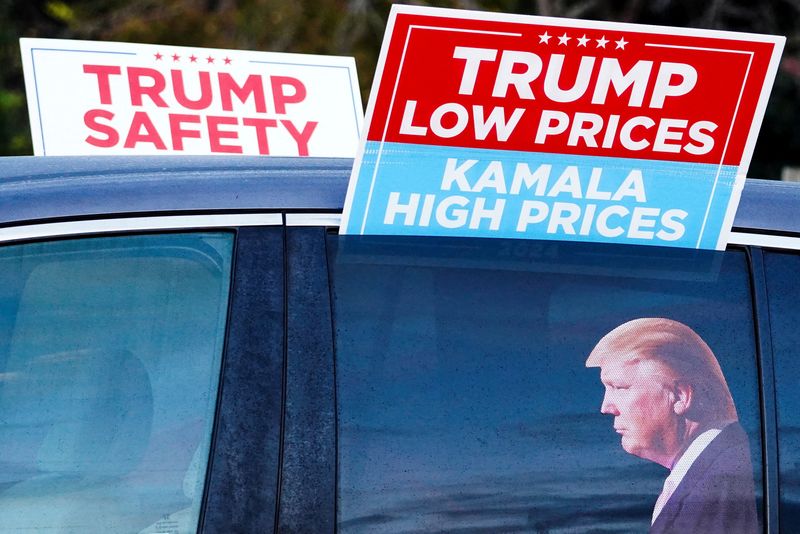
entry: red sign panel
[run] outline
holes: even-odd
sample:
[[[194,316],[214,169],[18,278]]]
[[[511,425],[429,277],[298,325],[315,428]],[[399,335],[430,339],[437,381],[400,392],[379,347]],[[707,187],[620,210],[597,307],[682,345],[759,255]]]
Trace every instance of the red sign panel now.
[[[496,20],[445,17],[411,13],[398,13],[384,48],[386,55],[369,126],[368,140],[559,153],[739,165],[746,153],[757,109],[765,104],[765,86],[778,42],[773,37],[556,19],[539,24],[517,22],[498,16]]]

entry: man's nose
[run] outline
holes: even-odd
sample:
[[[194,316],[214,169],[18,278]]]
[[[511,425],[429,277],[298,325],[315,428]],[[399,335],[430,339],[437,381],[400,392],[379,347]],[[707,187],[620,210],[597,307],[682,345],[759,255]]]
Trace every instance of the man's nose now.
[[[607,414],[617,416],[620,414],[616,406],[613,402],[609,397],[607,392],[604,396],[601,407],[601,414]]]

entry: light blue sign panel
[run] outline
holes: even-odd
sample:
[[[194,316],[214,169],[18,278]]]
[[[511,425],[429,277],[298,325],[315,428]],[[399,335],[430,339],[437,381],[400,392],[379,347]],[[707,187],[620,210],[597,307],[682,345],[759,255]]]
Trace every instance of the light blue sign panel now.
[[[445,236],[471,236],[626,243],[716,249],[727,210],[735,188],[736,166],[732,166],[633,159],[459,148],[368,141],[361,160],[358,179],[350,196],[349,217],[343,223],[343,234],[395,234]]]

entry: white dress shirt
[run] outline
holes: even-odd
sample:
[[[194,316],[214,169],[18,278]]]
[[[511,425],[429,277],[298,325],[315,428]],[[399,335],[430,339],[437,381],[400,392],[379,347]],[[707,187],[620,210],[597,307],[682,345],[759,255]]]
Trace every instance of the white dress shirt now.
[[[708,445],[720,434],[721,429],[717,428],[713,428],[701,433],[690,445],[673,466],[671,471],[667,478],[665,479],[663,489],[656,502],[651,521],[652,526],[661,511],[684,477],[691,466]]]

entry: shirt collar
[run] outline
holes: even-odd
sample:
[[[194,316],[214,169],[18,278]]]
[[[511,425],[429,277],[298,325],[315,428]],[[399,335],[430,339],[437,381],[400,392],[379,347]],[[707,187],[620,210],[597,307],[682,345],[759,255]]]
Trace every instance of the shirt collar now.
[[[705,431],[695,438],[689,446],[675,463],[670,473],[664,481],[662,492],[655,504],[651,521],[652,526],[668,501],[681,482],[691,466],[708,445],[720,434],[721,428],[713,428]]]
[[[667,478],[673,483],[675,487],[680,483],[693,463],[705,449],[721,432],[722,428],[713,428],[705,431],[695,438],[690,445],[673,466],[669,475]]]

